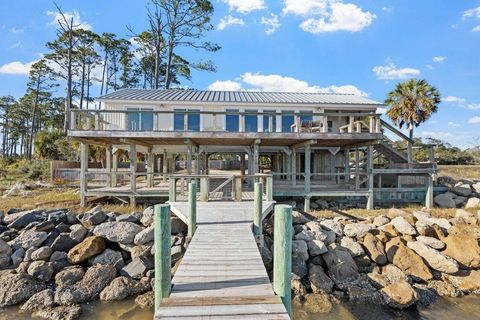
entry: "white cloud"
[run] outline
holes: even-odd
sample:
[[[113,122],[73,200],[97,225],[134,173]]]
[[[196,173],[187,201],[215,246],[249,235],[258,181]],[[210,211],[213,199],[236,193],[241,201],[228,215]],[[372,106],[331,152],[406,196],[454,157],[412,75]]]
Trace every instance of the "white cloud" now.
[[[23,63],[19,61],[14,61],[0,66],[0,74],[21,75],[28,75],[31,67],[36,61],[29,62],[25,63]]]
[[[245,14],[252,12],[252,11],[264,9],[266,7],[265,4],[264,0],[224,0],[225,3],[229,5],[229,10],[234,11],[236,11]]]
[[[469,103],[471,104],[467,104],[466,107],[467,109],[474,110],[480,110],[480,103]]]
[[[325,87],[321,87],[316,85],[310,85],[308,82],[291,77],[274,74],[267,74],[247,72],[234,81],[230,80],[224,81],[215,81],[207,88],[210,90],[224,90],[228,91],[247,90],[274,92],[295,92],[318,93],[332,93],[353,94],[363,96],[369,96],[365,92],[352,85],[345,85],[339,86],[333,85]]]
[[[465,102],[466,100],[466,99],[454,96],[448,96],[444,99],[442,100],[445,102],[452,103],[456,103]]]
[[[382,7],[382,11],[389,13],[393,12],[393,7],[391,6],[384,6],[386,7]]]
[[[270,17],[271,18],[263,17],[261,19],[261,23],[266,26],[267,26],[267,29],[265,31],[267,35],[271,35],[272,34],[280,27],[280,23],[277,15],[276,15],[272,13]]]
[[[218,30],[223,30],[229,26],[237,25],[242,26],[246,25],[245,24],[244,20],[240,18],[233,17],[232,15],[228,15],[225,17],[220,19],[220,21],[217,27]]]
[[[448,124],[448,126],[453,127],[460,127],[460,124],[458,123],[454,123],[456,122],[449,121]]]
[[[368,11],[364,11],[356,5],[351,3],[344,3],[340,0],[286,0],[285,5],[282,11],[284,15],[291,14],[306,18],[300,25],[301,29],[307,32],[315,33],[320,33],[340,31],[345,31],[358,32],[370,25],[376,17],[376,16]]]
[[[420,75],[420,70],[412,68],[399,68],[391,61],[387,60],[386,65],[373,67],[372,71],[377,75],[377,79],[384,80],[404,79],[414,77]]]
[[[427,138],[444,139],[451,138],[455,136],[450,132],[440,131],[423,131],[419,133],[421,134],[420,135]]]
[[[472,32],[480,32],[480,25],[477,26],[472,29]]]
[[[463,16],[463,18],[467,18],[474,17],[480,18],[480,6],[475,8],[474,8],[464,11]]]
[[[480,116],[474,116],[476,117],[471,117],[468,121],[469,124],[480,124]]]
[[[14,43],[9,47],[12,49],[17,48],[21,46],[22,42],[20,40]]]
[[[22,34],[24,33],[24,29],[23,28],[19,28],[13,27],[12,26],[11,31],[14,34]]]
[[[64,12],[64,15],[68,22],[69,24],[72,19],[73,19],[73,25],[77,28],[79,28],[87,30],[92,30],[92,26],[88,23],[82,20],[78,11],[74,10],[73,12]],[[64,23],[62,17],[60,13],[55,11],[47,11],[46,13],[47,15],[52,17],[52,19],[48,24],[48,25],[53,26],[58,26],[59,22]]]
[[[444,56],[436,56],[432,58],[432,61],[438,63],[438,62],[442,62],[446,60],[448,58]]]
[[[228,91],[238,91],[242,90],[242,85],[235,81],[228,80],[224,81],[216,81],[211,84],[208,86],[208,90]]]

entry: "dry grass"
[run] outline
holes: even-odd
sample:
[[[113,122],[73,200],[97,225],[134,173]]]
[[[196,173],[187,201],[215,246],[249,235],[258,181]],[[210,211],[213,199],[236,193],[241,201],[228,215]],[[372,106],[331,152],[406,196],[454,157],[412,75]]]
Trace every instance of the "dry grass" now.
[[[470,179],[480,179],[480,165],[440,165],[439,168],[439,176],[449,176],[453,178],[458,180],[463,178]]]
[[[73,189],[41,189],[33,190],[33,195],[28,197],[16,196],[6,198],[0,200],[0,210],[6,211],[11,208],[15,208],[32,209],[37,207],[46,208],[71,207],[79,204],[79,194]]]

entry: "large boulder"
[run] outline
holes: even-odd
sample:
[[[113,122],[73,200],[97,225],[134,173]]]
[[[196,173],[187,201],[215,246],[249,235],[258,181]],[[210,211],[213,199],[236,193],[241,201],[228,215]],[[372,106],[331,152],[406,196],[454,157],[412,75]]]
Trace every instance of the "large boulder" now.
[[[179,218],[175,216],[171,218],[171,234],[177,234],[184,233],[187,229],[187,225]]]
[[[44,246],[32,252],[31,257],[32,260],[43,260],[47,261],[49,257],[50,257],[52,253],[52,249],[50,247]]]
[[[153,225],[154,221],[154,208],[152,207],[147,207],[143,212],[141,217],[140,222],[146,227]]]
[[[310,255],[310,256],[315,257],[325,253],[328,251],[327,247],[324,242],[323,242],[319,240],[313,240],[309,242],[308,243],[308,251]]]
[[[68,286],[75,284],[83,278],[84,274],[83,268],[80,266],[72,266],[66,268],[55,275],[55,282],[57,286],[57,287]]]
[[[53,267],[52,263],[40,260],[38,261],[33,261],[28,267],[27,273],[31,276],[42,281],[46,282],[50,280],[53,275],[54,270]]]
[[[123,276],[127,276],[136,279],[140,279],[145,275],[147,271],[153,269],[154,265],[153,260],[151,256],[141,256],[134,259],[127,265],[121,269],[119,273]]]
[[[453,259],[430,247],[418,241],[411,241],[406,244],[410,249],[414,250],[418,255],[422,257],[431,268],[440,272],[452,274],[458,272],[459,268],[458,263]]]
[[[390,223],[394,226],[396,230],[405,235],[416,235],[417,233],[416,229],[403,217],[401,216],[395,217],[397,218],[392,219]]]
[[[356,257],[361,256],[365,254],[365,252],[362,246],[356,241],[349,237],[342,237],[340,241],[341,246],[349,251],[352,257]]]
[[[119,270],[123,268],[125,264],[123,257],[121,253],[122,252],[117,251],[107,248],[101,253],[93,257],[89,258],[88,262],[90,266],[91,265],[101,264],[102,265],[110,265],[115,266],[116,269]]]
[[[449,193],[443,193],[445,194],[440,194],[434,197],[434,202],[438,207],[443,208],[454,208],[456,207],[456,203],[454,200],[453,194]]]
[[[69,233],[61,233],[56,237],[51,246],[52,250],[54,251],[58,251],[69,252],[72,248],[78,244],[75,240],[70,237]]]
[[[364,237],[367,233],[373,229],[375,228],[372,224],[360,223],[351,223],[344,226],[344,230],[343,231],[346,236],[359,239]]]
[[[41,310],[35,311],[34,316],[36,317],[49,320],[76,320],[80,318],[81,314],[81,310],[82,310],[80,305],[73,305],[71,306],[60,306],[53,308],[48,308]]]
[[[425,236],[417,236],[416,239],[417,241],[426,245],[432,248],[437,250],[441,250],[445,248],[445,243],[433,237]]]
[[[457,261],[464,267],[472,268],[476,268],[480,267],[480,247],[477,240],[468,233],[460,233],[458,232],[450,234],[446,237],[441,229],[436,228],[437,234],[441,241],[445,243],[446,248],[442,253],[449,257],[453,258]]]
[[[480,198],[474,197],[468,199],[466,204],[465,207],[467,209],[475,208],[479,208],[480,206]]]
[[[37,223],[43,220],[46,218],[41,210],[31,210],[29,211],[20,212],[13,215],[17,217],[17,218],[8,224],[8,227],[12,229],[18,229],[16,230],[22,229],[31,224],[32,223]],[[13,217],[9,217],[11,218],[7,220],[11,221]],[[5,221],[6,224],[8,222],[6,221]]]
[[[308,247],[306,242],[302,240],[293,240],[292,243],[292,253],[293,255],[297,255],[305,261],[309,259]]]
[[[292,224],[296,225],[299,224],[304,224],[310,221],[310,220],[307,216],[300,212],[295,210],[293,210],[292,213]]]
[[[105,301],[109,301],[122,300],[130,296],[137,295],[145,292],[149,290],[150,288],[148,281],[138,281],[131,278],[125,277],[118,277],[113,280],[100,294],[100,300]]]
[[[425,281],[431,280],[433,276],[428,267],[420,256],[416,254],[413,250],[409,248],[403,243],[401,239],[397,237],[392,239],[386,243],[386,252],[388,261],[396,266],[406,274]]]
[[[82,216],[79,219],[83,226],[87,228],[90,228],[99,224],[105,221],[108,217],[103,211],[101,206],[99,205],[98,205],[88,211]]]
[[[313,264],[309,264],[308,269],[309,267],[308,277],[313,293],[331,293],[334,285],[334,282],[328,277],[324,271],[323,267],[318,265]]]
[[[36,279],[24,273],[17,273],[14,271],[7,271],[0,274],[0,307],[3,307],[15,305],[25,301],[38,292],[43,291],[46,287],[44,282]]]
[[[338,236],[343,236],[343,225],[339,222],[332,219],[327,219],[320,221],[320,225],[326,230],[333,231]]]
[[[322,256],[326,264],[328,270],[328,274],[332,280],[336,283],[341,283],[349,281],[358,278],[359,274],[358,272],[358,268],[356,264],[348,250],[336,244],[332,244],[328,246],[328,252]]]
[[[108,239],[109,241],[122,243],[123,244],[129,244],[133,243],[135,236],[145,228],[131,222],[106,222],[96,226],[93,231],[94,235],[102,237]]]
[[[46,232],[40,231],[29,230],[25,230],[18,236],[12,240],[8,243],[12,248],[17,249],[21,247],[26,250],[32,247],[38,248],[47,239],[48,235]]]
[[[480,293],[480,271],[476,270],[469,271],[464,271],[458,274],[454,275],[444,274],[443,277],[446,280],[459,290],[465,293],[473,293],[477,294]]]
[[[149,292],[143,294],[136,297],[135,299],[135,303],[143,309],[152,309],[154,305],[154,293],[153,291],[149,291]]]
[[[91,257],[103,252],[106,246],[103,238],[96,236],[89,236],[85,240],[74,247],[68,252],[68,261],[73,264],[79,263],[84,261]]]
[[[393,283],[380,290],[380,294],[381,293],[387,305],[393,308],[400,309],[404,309],[410,306],[416,302],[418,297],[416,292],[407,281],[403,281],[401,282]]]
[[[34,311],[52,307],[54,304],[54,293],[52,289],[46,289],[44,290],[39,292],[30,297],[21,307],[20,310],[23,311],[28,312],[32,312]]]
[[[88,233],[88,231],[83,225],[79,224],[75,224],[75,225],[70,226],[70,232],[69,237],[76,242],[79,243],[85,239],[85,238]]]
[[[379,265],[385,265],[387,262],[387,258],[385,253],[385,249],[383,243],[376,237],[372,234],[371,233],[367,233],[364,238],[363,240],[363,244],[365,248],[366,252],[372,261]]]
[[[432,227],[436,225],[448,232],[452,225],[451,224],[447,219],[441,218],[436,218],[432,217],[427,213],[420,211],[413,211],[413,216],[420,222],[428,226]]]
[[[467,184],[468,185],[463,185],[455,187],[450,189],[451,192],[458,196],[467,197],[469,197],[472,193],[472,191],[469,185]]]
[[[292,256],[292,274],[300,279],[304,277],[308,274],[308,268],[306,262],[303,255],[297,253],[293,253]]]
[[[142,245],[151,242],[153,242],[154,238],[154,227],[152,226],[149,227],[143,230],[137,234],[136,235],[134,239],[134,244],[137,245]]]

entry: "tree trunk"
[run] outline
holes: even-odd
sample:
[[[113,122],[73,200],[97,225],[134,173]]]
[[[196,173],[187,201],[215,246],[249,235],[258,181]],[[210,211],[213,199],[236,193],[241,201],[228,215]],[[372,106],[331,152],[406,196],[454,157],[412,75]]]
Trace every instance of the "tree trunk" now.
[[[83,57],[82,62],[82,69],[81,84],[80,101],[80,109],[83,109],[84,92],[85,82],[85,57]]]
[[[105,51],[104,61],[103,65],[102,76],[101,85],[100,96],[102,96],[103,95],[104,85],[106,75],[106,71],[108,55],[108,51],[106,49]],[[100,102],[99,105],[99,109],[101,109],[101,106],[102,102]]]
[[[168,57],[166,66],[165,83],[165,88],[168,89],[170,88],[171,82],[171,67],[173,56],[173,44],[170,40],[169,45]]]
[[[68,52],[67,65],[68,63],[67,70],[67,93],[65,109],[64,126],[64,132],[66,135],[70,125],[70,113],[72,102],[72,58],[73,36],[72,32],[73,26],[73,17],[69,26],[68,41]]]
[[[86,109],[90,108],[89,107],[90,95],[90,86],[91,70],[91,66],[92,65],[88,64],[87,69],[87,85],[86,102],[87,102]]]
[[[28,145],[27,158],[30,159],[32,158],[32,154],[34,137],[35,131],[36,121],[36,113],[38,105],[39,95],[40,85],[41,81],[41,77],[37,75],[37,80],[36,93],[34,103],[32,110],[31,125],[30,137],[29,138]]]

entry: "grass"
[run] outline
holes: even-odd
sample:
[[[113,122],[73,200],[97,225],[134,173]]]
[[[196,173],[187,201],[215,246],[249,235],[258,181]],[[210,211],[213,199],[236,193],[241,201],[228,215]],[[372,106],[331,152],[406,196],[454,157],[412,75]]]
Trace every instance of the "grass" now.
[[[464,178],[465,179],[480,179],[480,165],[439,165],[439,176],[449,176],[457,180]]]

